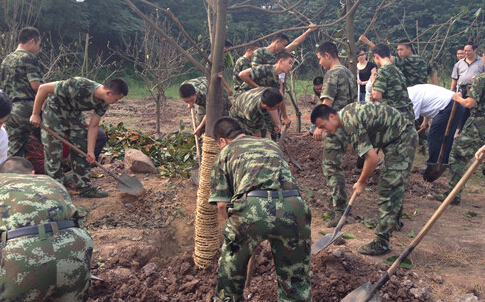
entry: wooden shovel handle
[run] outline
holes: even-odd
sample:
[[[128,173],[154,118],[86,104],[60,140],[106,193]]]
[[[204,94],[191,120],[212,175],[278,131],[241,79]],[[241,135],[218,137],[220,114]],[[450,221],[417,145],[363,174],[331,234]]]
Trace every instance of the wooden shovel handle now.
[[[452,101],[454,102],[447,125],[445,132],[445,133],[441,147],[438,160],[438,165],[441,165],[443,157],[446,141],[449,135],[449,133],[451,126],[452,121],[454,117],[457,106],[458,103],[456,101]]]
[[[201,162],[200,150],[199,141],[197,135],[195,135],[196,152],[199,166],[200,168]],[[191,112],[191,116],[194,132],[196,131],[195,111],[194,109],[195,108],[191,108],[190,110]]]

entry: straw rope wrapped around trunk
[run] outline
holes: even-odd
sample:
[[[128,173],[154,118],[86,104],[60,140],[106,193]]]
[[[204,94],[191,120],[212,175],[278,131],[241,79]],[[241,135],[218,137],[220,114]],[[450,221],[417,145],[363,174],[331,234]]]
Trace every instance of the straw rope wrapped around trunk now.
[[[217,207],[209,204],[208,200],[211,188],[210,183],[211,170],[216,157],[219,151],[219,147],[213,138],[202,135],[203,144],[202,145],[202,160],[199,177],[199,185],[197,195],[197,204],[195,222],[195,248],[193,256],[195,264],[201,268],[205,267],[213,262],[214,255],[220,247],[218,227]]]

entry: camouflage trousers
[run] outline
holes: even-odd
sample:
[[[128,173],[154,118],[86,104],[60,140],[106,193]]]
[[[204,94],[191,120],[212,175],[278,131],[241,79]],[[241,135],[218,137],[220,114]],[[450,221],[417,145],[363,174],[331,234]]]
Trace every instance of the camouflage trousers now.
[[[8,156],[18,156],[25,157],[27,152],[27,148],[30,134],[33,132],[36,127],[30,124],[29,119],[32,114],[33,106],[33,100],[24,100],[20,101],[17,101],[13,103],[12,111],[5,125],[9,140],[8,151]]]
[[[87,232],[79,228],[70,228],[53,233],[45,233],[34,236],[16,238],[8,241],[1,254],[0,281],[0,300],[10,302],[50,301],[55,302],[68,302],[87,301],[90,284],[90,265],[93,248],[93,241]]]
[[[327,181],[327,186],[331,193],[334,210],[343,212],[347,203],[347,196],[345,188],[345,176],[341,166],[343,159],[343,157],[346,152],[348,144],[346,137],[348,136],[342,128],[338,128],[334,134],[328,134],[324,137],[322,167],[323,173]]]
[[[475,152],[485,143],[485,118],[469,117],[466,122],[461,133],[454,141],[449,160],[451,177],[448,184],[449,192],[455,187],[463,175],[467,164],[474,156]],[[461,199],[461,190],[457,197]]]
[[[50,107],[47,107],[43,114],[43,120],[45,125],[53,130],[61,136],[67,136],[67,140],[81,150],[87,152],[87,125],[82,112],[78,117],[64,112],[58,112]],[[44,151],[45,161],[44,165],[46,175],[50,176],[62,183],[64,183],[65,178],[61,163],[62,163],[63,146],[61,142],[46,131],[42,129],[42,142],[44,146]],[[73,179],[76,185],[76,188],[81,190],[91,186],[91,166],[84,157],[76,152],[70,152],[73,175]]]
[[[247,200],[241,200],[234,204],[234,208],[229,210],[229,216],[223,229],[224,240],[221,256],[219,260],[219,276],[216,290],[219,296],[223,296],[223,301],[243,301],[243,291],[245,283],[248,262],[254,250],[262,241],[266,240],[270,242],[276,270],[278,283],[278,301],[312,301],[309,271],[310,263],[311,232],[310,228],[311,220],[311,213],[304,200],[299,197],[291,197],[274,199],[270,198],[248,197]]]
[[[378,192],[379,196],[378,205],[379,215],[378,224],[375,230],[377,237],[389,242],[390,237],[400,219],[402,212],[405,188],[408,181],[418,142],[418,136],[413,126],[408,126],[396,142],[394,142],[382,148],[385,158],[383,165],[381,169],[378,187]]]

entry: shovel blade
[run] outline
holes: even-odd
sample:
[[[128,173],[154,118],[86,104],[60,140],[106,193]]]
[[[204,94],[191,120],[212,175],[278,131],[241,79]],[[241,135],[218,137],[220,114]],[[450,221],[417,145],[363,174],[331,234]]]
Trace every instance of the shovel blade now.
[[[311,254],[316,254],[330,245],[337,239],[341,237],[344,233],[342,232],[338,232],[335,236],[332,232],[332,234],[328,234],[326,235],[321,238],[311,246]]]
[[[368,297],[372,290],[372,285],[370,282],[366,282],[358,288],[354,290],[342,299],[341,302],[368,302],[366,301],[373,302],[380,302],[379,296],[378,293],[374,294],[369,300]]]
[[[432,182],[436,180],[442,175],[449,165],[447,164],[428,164],[427,168],[423,174],[423,179],[428,182]]]
[[[143,193],[144,189],[143,185],[141,183],[137,178],[124,174],[123,174],[117,179],[117,183],[116,188],[117,189],[123,192],[133,195],[139,195]]]

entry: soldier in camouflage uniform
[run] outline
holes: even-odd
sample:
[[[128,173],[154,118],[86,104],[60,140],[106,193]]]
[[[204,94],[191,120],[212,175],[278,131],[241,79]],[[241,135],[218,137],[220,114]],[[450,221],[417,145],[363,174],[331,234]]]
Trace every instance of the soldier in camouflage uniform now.
[[[272,87],[278,89],[280,88],[281,83],[278,75],[282,73],[288,73],[292,68],[294,61],[293,56],[289,53],[284,51],[276,54],[277,60],[275,64],[267,64],[255,66],[247,69],[239,73],[239,77],[245,82],[241,87],[241,90],[246,91],[252,88],[265,87]],[[276,134],[274,131],[274,125],[269,114],[265,114],[265,123],[266,127],[271,134],[272,139],[276,140]],[[288,127],[290,126],[291,122],[287,115],[286,106],[281,105],[282,123]],[[264,138],[266,133],[261,133]]]
[[[19,44],[15,52],[9,54],[3,61],[0,68],[0,87],[13,103],[13,109],[9,119],[5,125],[9,138],[9,143],[8,152],[9,156],[26,156],[28,140],[31,133],[35,128],[29,122],[30,117],[36,92],[41,83],[43,78],[40,65],[35,55],[40,49],[41,38],[38,29],[31,27],[26,27],[21,30],[19,34]]]
[[[197,117],[198,125],[195,131],[194,130],[194,135],[200,135],[205,132],[206,116],[206,98],[208,90],[208,80],[204,77],[201,77],[189,80],[182,83],[179,89],[179,95],[186,104],[189,110],[195,106],[193,105],[198,105],[197,110]],[[223,88],[223,107],[222,116],[227,116],[231,107],[231,103],[228,97],[227,93]]]
[[[241,126],[247,134],[261,137],[262,130],[266,128],[264,121],[264,118],[266,114],[270,115],[274,125],[279,125],[279,118],[277,114],[277,110],[283,102],[283,98],[277,88],[260,87],[258,88],[254,88],[239,95],[234,102],[230,110],[229,115],[238,121]],[[274,132],[279,133],[278,126],[274,126],[277,128]]]
[[[372,255],[381,255],[391,250],[390,237],[395,228],[399,218],[407,182],[413,161],[418,138],[412,122],[406,118],[397,110],[384,104],[368,102],[364,104],[355,103],[348,105],[338,112],[326,105],[319,105],[312,111],[311,120],[319,128],[329,133],[334,133],[341,128],[359,155],[365,157],[364,167],[358,181],[354,184],[353,188],[359,196],[364,191],[367,179],[372,175],[379,161],[379,156],[374,148],[380,148],[385,156],[385,161],[381,170],[378,188],[379,198],[378,206],[379,212],[379,220],[375,232],[377,237],[370,243],[359,248],[360,253]],[[344,153],[345,149],[340,151]]]
[[[221,215],[228,218],[223,229],[224,241],[219,262],[219,276],[216,290],[217,294],[216,301],[243,301],[243,293],[248,262],[254,250],[265,239],[270,242],[278,280],[278,301],[312,301],[311,286],[309,273],[311,241],[310,235],[311,213],[305,201],[301,198],[298,185],[291,172],[283,154],[277,144],[267,139],[259,139],[249,136],[245,136],[242,129],[234,119],[224,117],[215,122],[213,135],[221,150],[213,166],[211,178],[211,192],[209,203],[216,204]]]
[[[248,68],[251,68],[251,60],[253,53],[259,47],[255,44],[252,44],[248,46],[244,55],[237,59],[233,69],[233,80],[234,88],[236,95],[236,97],[239,92],[240,86],[244,83],[243,80],[239,77],[239,73],[244,70]]]
[[[468,93],[468,97],[464,99],[459,91],[452,97],[465,108],[470,108],[470,115],[465,124],[461,134],[455,139],[450,156],[450,170],[451,176],[448,185],[448,191],[443,194],[435,194],[435,198],[442,201],[446,198],[451,191],[456,185],[463,175],[465,167],[474,154],[477,149],[485,143],[485,73],[474,78],[470,89]],[[459,193],[451,203],[457,205],[461,203],[461,193]],[[485,65],[485,50],[482,57],[483,64]]]
[[[115,103],[128,94],[128,85],[123,79],[117,78],[103,85],[82,77],[75,77],[67,80],[47,83],[40,86],[35,100],[30,122],[35,126],[39,126],[41,121],[40,114],[45,101],[45,106],[42,116],[45,125],[62,136],[67,136],[67,140],[80,149],[86,152],[90,159],[85,158],[76,152],[71,152],[71,159],[73,174],[73,179],[80,196],[85,198],[106,197],[108,192],[99,190],[91,186],[91,165],[95,160],[94,150],[97,137],[99,123],[109,106]],[[45,173],[62,183],[66,180],[61,165],[63,148],[62,143],[42,129],[42,142],[44,146],[45,164]],[[83,112],[95,109],[87,127]]]
[[[46,175],[26,175],[34,170],[26,158],[14,157],[6,161],[0,169],[3,173],[0,178],[0,198],[2,202],[0,208],[1,255],[0,278],[0,300],[9,302],[52,301],[62,301],[79,302],[87,300],[90,284],[90,265],[93,248],[93,242],[89,234],[81,228],[84,214],[72,204],[69,194],[61,184]],[[23,173],[25,174],[13,174],[9,172]]]
[[[340,63],[338,56],[338,51],[336,45],[331,42],[325,42],[320,45],[317,50],[317,56],[320,64],[326,71],[320,96],[322,103],[338,110],[357,100],[357,87],[356,80],[352,73]],[[327,134],[324,140],[322,163],[322,169],[332,196],[333,209],[331,213],[331,218],[327,225],[329,227],[335,227],[344,211],[347,201],[347,195],[345,189],[345,176],[341,166],[344,153],[342,150],[346,150],[348,145],[346,137],[342,129],[340,129],[332,134]],[[315,140],[322,140],[322,130],[317,128],[313,134]]]

